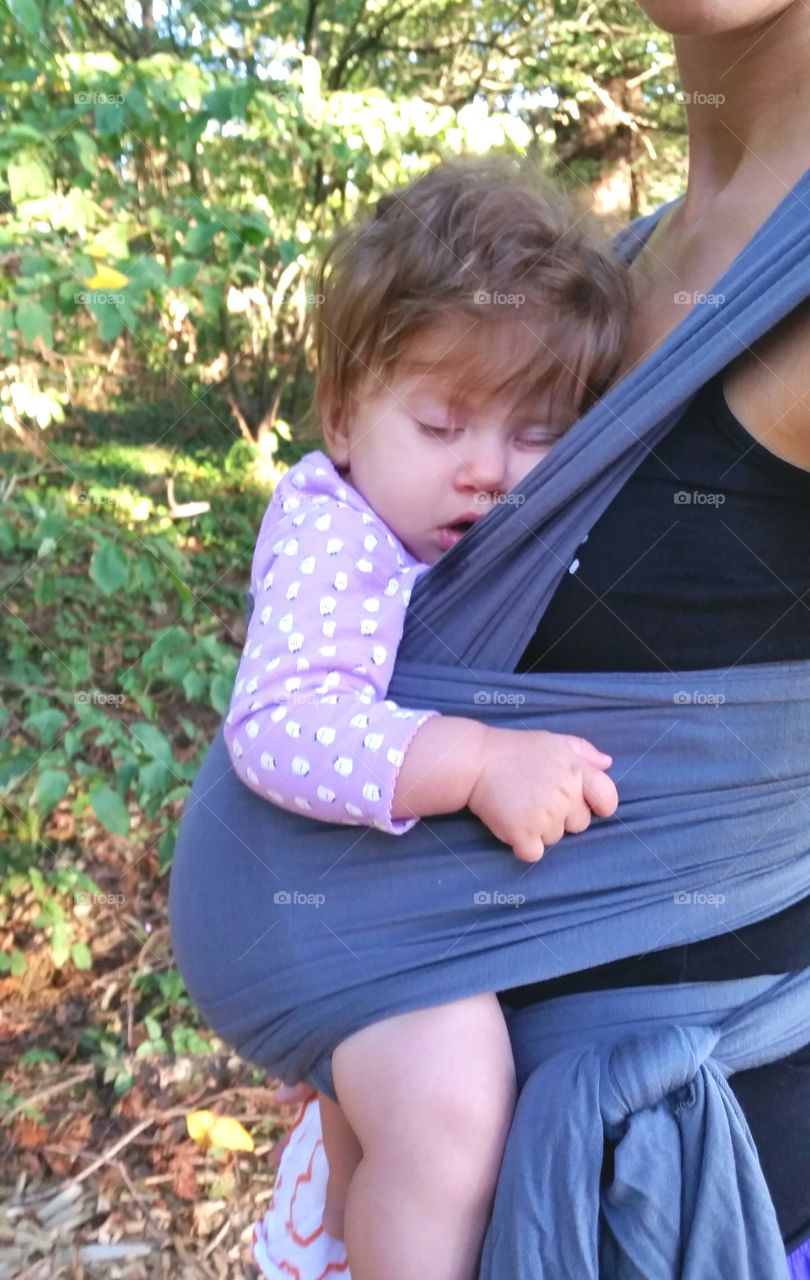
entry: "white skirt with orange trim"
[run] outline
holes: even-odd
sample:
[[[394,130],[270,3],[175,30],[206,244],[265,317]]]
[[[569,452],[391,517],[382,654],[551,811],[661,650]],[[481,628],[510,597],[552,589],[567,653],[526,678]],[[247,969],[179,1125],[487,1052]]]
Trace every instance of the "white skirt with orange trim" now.
[[[264,1217],[253,1228],[253,1253],[256,1264],[267,1280],[325,1280],[338,1275],[343,1280],[351,1280],[344,1243],[328,1234],[322,1224],[328,1175],[317,1097],[313,1094],[302,1107],[281,1157],[271,1205]]]

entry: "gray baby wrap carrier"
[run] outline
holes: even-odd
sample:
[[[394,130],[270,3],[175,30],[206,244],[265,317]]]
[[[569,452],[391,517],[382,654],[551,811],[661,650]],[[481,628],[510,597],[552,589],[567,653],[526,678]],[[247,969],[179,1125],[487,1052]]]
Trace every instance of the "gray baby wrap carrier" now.
[[[197,777],[182,824],[173,866],[170,905],[175,953],[192,995],[217,1033],[287,1082],[308,1079],[333,1096],[330,1056],[341,1040],[378,1019],[485,991],[501,991],[640,953],[725,933],[776,913],[810,894],[810,660],[670,673],[514,674],[514,668],[580,542],[640,461],[671,429],[698,388],[810,295],[810,175],[805,175],[715,286],[651,356],[587,413],[518,489],[519,500],[499,505],[416,583],[389,696],[404,706],[427,707],[506,726],[582,734],[611,754],[621,803],[616,815],[564,840],[537,865],[520,864],[468,811],[422,821],[400,838],[365,827],[323,824],[276,808],[241,785],[231,768],[220,731]],[[521,1090],[480,1268],[482,1280],[674,1280],[772,1280],[787,1275],[784,1249],[753,1141],[726,1078],[732,1073],[783,1058],[810,1041],[810,970],[741,980],[578,994],[507,1012]],[[630,260],[660,211],[618,236],[618,250]]]

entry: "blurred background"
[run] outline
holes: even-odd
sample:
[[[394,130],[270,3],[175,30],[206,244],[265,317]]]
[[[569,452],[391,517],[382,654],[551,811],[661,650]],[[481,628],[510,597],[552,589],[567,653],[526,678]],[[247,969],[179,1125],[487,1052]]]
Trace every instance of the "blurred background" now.
[[[167,875],[184,798],[229,697],[244,632],[244,599],[255,535],[273,484],[297,455],[314,385],[308,327],[317,254],[341,223],[448,154],[500,151],[530,156],[613,229],[680,193],[685,183],[685,115],[671,47],[633,3],[495,3],[490,0],[349,0],[245,4],[99,0],[2,0],[0,6],[0,985],[2,1020],[0,1276],[250,1276],[250,1224],[267,1206],[273,1183],[272,1155],[285,1126],[262,1073],[239,1062],[198,1021],[171,960],[166,922]],[[238,1125],[215,1131],[188,1117],[210,1108]]]

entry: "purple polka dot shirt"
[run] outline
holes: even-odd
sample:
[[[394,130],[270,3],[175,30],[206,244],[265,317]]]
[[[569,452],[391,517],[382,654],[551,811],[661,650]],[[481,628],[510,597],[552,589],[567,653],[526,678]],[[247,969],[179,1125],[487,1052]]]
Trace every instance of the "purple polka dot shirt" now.
[[[386,697],[413,583],[428,566],[413,558],[355,488],[343,480],[325,454],[317,450],[306,455],[281,479],[265,512],[253,558],[251,581],[254,607],[224,729],[227,748],[238,777],[255,792],[278,806],[329,822],[374,826],[392,834],[403,834],[417,819],[392,820],[391,809],[397,776],[414,733],[436,711],[403,709]]]

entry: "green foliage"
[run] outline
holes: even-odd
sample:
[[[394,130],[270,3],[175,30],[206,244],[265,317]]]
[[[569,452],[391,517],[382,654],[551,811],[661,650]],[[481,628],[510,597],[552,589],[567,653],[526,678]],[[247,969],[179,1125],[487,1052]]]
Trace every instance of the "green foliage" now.
[[[182,471],[212,508],[193,525],[169,519],[164,505],[142,487],[160,467],[160,450],[129,450],[122,442],[93,445],[61,448],[62,467],[35,476],[22,456],[4,455],[10,474],[27,474],[0,509],[1,589],[6,605],[5,650],[0,668],[0,828],[0,920],[9,927],[9,944],[0,954],[0,972],[20,975],[32,950],[47,945],[54,965],[88,969],[94,960],[86,941],[87,903],[108,899],[83,870],[95,841],[109,836],[123,841],[133,862],[151,857],[156,875],[170,864],[178,817],[203,753],[226,705],[234,679],[251,549],[268,493],[253,481],[253,451],[238,464],[206,445],[185,454]],[[103,482],[115,476],[113,491]]]
[[[51,348],[76,372],[68,386],[91,374],[86,357],[96,353],[101,370],[111,345],[126,353],[128,364],[170,380],[188,401],[214,390],[223,430],[259,437],[280,417],[297,423],[308,403],[311,379],[306,339],[314,260],[337,226],[393,185],[404,184],[446,153],[499,149],[530,154],[619,220],[632,214],[654,182],[653,199],[672,193],[683,177],[684,113],[676,98],[671,47],[629,0],[586,6],[573,0],[505,12],[502,5],[482,0],[468,11],[440,0],[366,6],[350,0],[330,5],[198,6],[185,0],[138,28],[122,0],[105,0],[101,11],[57,0],[40,10],[33,0],[13,0],[0,8],[0,201],[0,341],[10,362],[0,386],[2,420],[24,438],[61,420],[66,400],[63,363],[42,357]],[[611,209],[603,199],[619,171],[626,205]],[[111,558],[113,580],[123,567]]]

